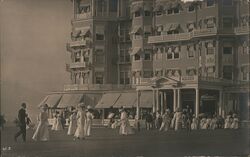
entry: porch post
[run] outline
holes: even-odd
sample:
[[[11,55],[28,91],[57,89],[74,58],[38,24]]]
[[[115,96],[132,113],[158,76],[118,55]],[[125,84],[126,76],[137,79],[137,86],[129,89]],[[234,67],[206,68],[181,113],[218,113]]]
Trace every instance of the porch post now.
[[[163,113],[164,105],[163,107],[164,100],[163,102],[164,98],[163,92],[160,92],[161,100],[161,107],[160,105],[161,109],[160,107],[161,113],[162,115]]]
[[[139,110],[140,102],[140,95],[141,95],[140,91],[137,91],[137,101],[136,114],[139,120],[140,118],[140,108]]]
[[[177,107],[180,108],[181,108],[181,93],[180,89],[177,89]]]
[[[221,90],[219,90],[219,100],[218,105],[219,109],[218,112],[220,113],[217,113],[221,116],[222,116],[222,112],[223,98],[223,91]]]
[[[197,87],[195,90],[196,97],[195,95],[195,113],[196,119],[198,117],[199,113],[199,90]]]
[[[155,94],[155,90],[153,88],[153,105],[152,103],[153,107],[152,105],[152,111],[155,112],[156,110],[156,106],[155,99],[156,101]]]
[[[176,89],[173,89],[173,110],[175,113],[176,109],[176,104],[177,106],[176,101]]]
[[[159,90],[157,88],[156,93],[156,113],[159,109]]]

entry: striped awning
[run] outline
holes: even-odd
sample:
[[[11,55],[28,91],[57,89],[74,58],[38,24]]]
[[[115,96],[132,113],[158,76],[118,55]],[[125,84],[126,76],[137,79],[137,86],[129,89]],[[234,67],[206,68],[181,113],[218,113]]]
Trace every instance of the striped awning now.
[[[121,95],[113,107],[116,108],[124,107],[125,108],[129,108],[136,107],[137,94],[134,92],[130,92],[132,93],[121,93]]]
[[[131,51],[130,55],[134,55],[141,52],[141,48],[139,47],[135,47],[132,49],[132,53]]]
[[[83,102],[83,98],[84,98],[83,94],[63,94],[63,95],[58,105],[59,108],[65,108],[71,106],[75,106],[80,103]]]
[[[120,93],[107,93],[103,95],[101,99],[95,107],[96,108],[102,109],[105,108],[109,108],[114,105],[120,96]]]
[[[50,107],[53,108],[57,107],[58,104],[61,99],[62,95],[63,94],[49,94],[51,95],[47,95],[39,105],[38,104],[39,107],[45,104],[46,104]]]
[[[133,26],[132,32],[131,30],[130,34],[134,34],[142,30],[143,29],[139,26],[135,26],[134,28]]]

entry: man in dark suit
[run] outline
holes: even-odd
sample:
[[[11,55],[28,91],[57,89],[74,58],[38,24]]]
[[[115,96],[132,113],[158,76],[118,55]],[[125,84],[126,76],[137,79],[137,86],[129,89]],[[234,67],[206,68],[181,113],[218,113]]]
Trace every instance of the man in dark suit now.
[[[17,132],[14,137],[14,140],[17,141],[17,138],[22,134],[23,141],[25,142],[26,140],[26,104],[24,103],[21,104],[21,109],[19,110],[18,115],[19,125],[20,131]]]

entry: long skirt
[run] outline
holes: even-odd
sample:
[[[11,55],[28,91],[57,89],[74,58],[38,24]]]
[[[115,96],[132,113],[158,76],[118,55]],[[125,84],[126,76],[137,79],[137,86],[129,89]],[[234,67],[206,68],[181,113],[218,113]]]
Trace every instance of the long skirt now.
[[[76,121],[70,121],[70,122],[67,134],[69,135],[73,135],[75,133],[76,129],[77,126]]]
[[[77,125],[77,127],[76,131],[74,135],[76,138],[84,138],[85,134],[85,127],[84,126],[86,125],[82,124],[78,124],[80,125]]]
[[[48,124],[44,123],[40,123],[40,121],[35,132],[32,138],[32,139],[38,141],[36,140],[44,141],[48,141],[49,139],[49,133]]]
[[[159,130],[160,131],[168,131],[170,128],[170,121],[163,121]]]
[[[90,136],[91,134],[91,129],[92,121],[91,120],[87,120],[86,122],[85,129],[86,136]]]
[[[175,122],[175,129],[174,127],[175,131],[176,131],[181,129],[182,127],[182,122]]]
[[[191,126],[191,130],[197,130],[198,128],[198,124],[196,123],[192,123]]]
[[[121,135],[125,135],[134,134],[134,132],[131,126],[130,125],[128,120],[123,120],[122,119],[120,128],[119,133]]]

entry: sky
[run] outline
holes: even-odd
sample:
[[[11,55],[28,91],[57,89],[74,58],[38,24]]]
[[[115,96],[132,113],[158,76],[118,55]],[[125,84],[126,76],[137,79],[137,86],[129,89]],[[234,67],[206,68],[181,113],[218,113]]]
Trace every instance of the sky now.
[[[16,116],[22,102],[26,102],[28,106],[27,110],[31,118],[34,118],[39,111],[37,106],[46,95],[46,93],[53,91],[63,91],[63,85],[69,83],[69,74],[65,70],[65,65],[68,61],[69,57],[69,52],[66,51],[66,44],[70,39],[71,24],[72,10],[71,12],[72,5],[70,0],[0,0],[0,42],[1,64],[1,113],[5,115],[8,121],[12,121]]]

